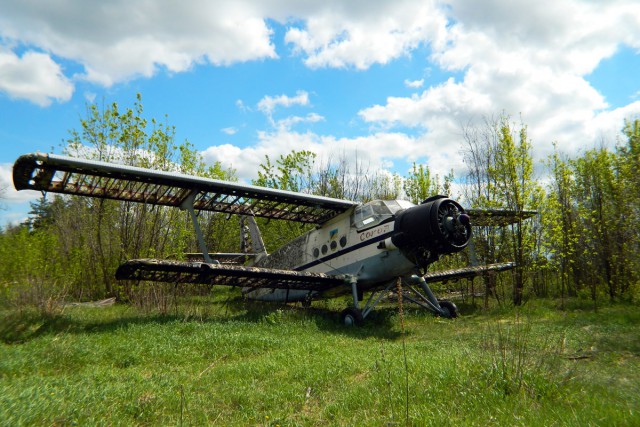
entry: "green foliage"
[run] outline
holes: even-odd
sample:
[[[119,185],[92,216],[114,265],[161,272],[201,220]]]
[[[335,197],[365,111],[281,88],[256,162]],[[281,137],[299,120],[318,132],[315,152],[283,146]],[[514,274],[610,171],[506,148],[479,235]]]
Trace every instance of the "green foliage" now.
[[[640,120],[624,121],[623,138],[614,151],[604,148],[589,150],[573,159],[556,150],[546,163],[551,177],[544,191],[535,176],[527,125],[515,123],[504,113],[496,119],[487,119],[483,125],[464,128],[464,159],[469,169],[462,189],[465,207],[540,211],[540,216],[505,228],[474,228],[474,258],[468,251],[442,259],[439,268],[454,268],[474,263],[517,261],[517,270],[484,280],[475,290],[482,288],[486,308],[491,297],[503,306],[510,302],[518,306],[533,296],[585,297],[597,304],[601,298],[632,300],[640,296],[640,134]],[[148,298],[161,304],[169,297],[153,287],[140,292],[127,283],[116,283],[113,272],[125,259],[167,257],[182,259],[186,252],[199,252],[189,216],[177,209],[106,200],[46,196],[33,203],[27,228],[5,229],[0,236],[5,261],[0,267],[0,303],[45,305],[50,298],[96,299],[115,294],[126,300]],[[219,163],[208,166],[190,142],[175,142],[176,130],[166,120],[146,119],[140,94],[132,107],[123,109],[115,103],[107,106],[88,105],[79,129],[71,131],[63,150],[69,155],[226,180],[235,180],[233,171],[224,170]],[[319,165],[315,152],[295,150],[274,160],[266,157],[253,184],[274,188],[365,202],[374,199],[408,198],[416,204],[435,194],[450,194],[454,180],[453,172],[441,179],[422,164],[415,164],[407,177],[370,171],[357,159],[330,159]],[[219,214],[201,212],[198,217],[210,252],[238,252],[239,243],[237,222]],[[310,227],[276,220],[258,220],[269,253],[307,231]]]
[[[531,142],[524,124],[517,125],[510,123],[510,117],[504,114],[496,120],[488,121],[479,129],[471,128],[465,129],[465,138],[467,145],[465,160],[469,167],[469,173],[467,179],[467,197],[473,207],[510,210],[517,214],[527,210],[538,210],[544,193],[534,176]],[[515,261],[516,265],[512,277],[513,282],[511,299],[514,305],[523,305],[527,283],[531,281],[531,287],[536,289],[540,288],[536,275],[529,274],[544,263],[541,253],[540,228],[536,219],[517,222],[504,228],[484,227],[475,232],[474,245],[481,262]],[[488,280],[485,283],[485,294],[499,297],[493,282]]]
[[[436,175],[432,177],[428,166],[421,164],[417,165],[414,163],[409,176],[404,179],[403,188],[408,200],[415,204],[419,204],[429,197],[438,194],[451,195],[451,185],[454,180],[453,170],[444,178],[444,182],[440,183],[440,177]]]
[[[254,185],[298,192],[307,191],[311,188],[312,175],[316,154],[307,150],[299,151],[294,150],[286,155],[281,155],[274,166],[268,156],[265,156],[265,164],[261,164],[261,170],[258,171],[258,178],[254,181]]]
[[[565,295],[576,296],[578,287],[575,282],[577,278],[575,258],[579,245],[579,231],[577,225],[577,219],[578,215],[573,194],[575,182],[575,178],[568,159],[560,154],[556,148],[553,155],[549,158],[547,165],[551,172],[551,180],[545,201],[542,206],[542,221],[544,233],[544,251],[549,254],[547,258],[548,262],[544,269],[552,272],[556,271],[559,276],[561,300],[564,302]]]
[[[265,163],[261,165],[261,170],[258,171],[258,177],[252,184],[265,187],[300,192],[309,192],[312,185],[313,168],[316,155],[309,151],[293,151],[286,155],[280,155],[274,165],[268,156],[265,157]],[[268,252],[272,252],[289,241],[297,237],[304,232],[309,230],[311,226],[303,226],[287,221],[270,220],[258,219],[258,225]]]
[[[0,276],[2,280],[0,284],[0,306],[12,306],[22,307],[28,304],[36,303],[45,311],[49,309],[51,303],[66,295],[70,289],[70,284],[77,275],[78,254],[75,253],[68,257],[64,256],[58,250],[60,242],[55,234],[50,233],[43,229],[31,231],[26,226],[19,226],[8,230],[0,235]]]
[[[600,297],[631,299],[636,297],[640,274],[640,266],[637,255],[640,249],[640,223],[638,216],[640,209],[640,194],[637,189],[638,120],[625,123],[623,131],[627,139],[626,144],[621,144],[613,151],[603,147],[589,150],[579,157],[570,159],[557,152],[549,159],[548,166],[552,173],[545,211],[545,244],[549,255],[550,267],[558,266],[561,295],[587,295],[596,305]]]
[[[30,266],[19,270],[13,267],[14,261],[5,264],[0,279],[9,294],[24,293],[18,290],[22,283],[31,285],[40,270],[46,270],[47,274],[37,279],[41,287],[51,287],[49,292],[34,292],[32,300],[23,302],[42,304],[42,298],[60,294],[56,289],[62,285],[71,299],[93,299],[116,295],[126,299],[135,295],[127,284],[115,283],[114,273],[117,267],[127,259],[154,257],[181,256],[185,252],[194,252],[197,247],[189,218],[181,210],[129,202],[125,203],[101,199],[62,197],[52,198],[43,197],[33,205],[27,225],[34,233],[23,232],[17,237],[5,232],[2,238],[15,244],[19,256],[13,257],[18,265]],[[193,145],[186,141],[178,144],[175,140],[175,128],[166,123],[145,119],[141,96],[138,95],[133,107],[122,110],[116,103],[100,108],[94,104],[88,105],[85,118],[80,120],[80,129],[72,131],[62,150],[68,155],[159,170],[177,172],[221,179],[233,180],[233,171],[226,171],[218,164],[207,166]],[[221,215],[205,214],[201,218],[210,250],[229,249],[229,240],[238,243],[237,232],[221,225],[225,220]],[[34,246],[46,249],[46,254],[29,250]]]

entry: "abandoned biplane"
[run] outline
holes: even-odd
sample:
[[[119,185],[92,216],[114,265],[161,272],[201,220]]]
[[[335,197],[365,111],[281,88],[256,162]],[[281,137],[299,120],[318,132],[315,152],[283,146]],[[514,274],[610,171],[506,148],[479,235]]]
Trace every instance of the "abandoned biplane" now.
[[[488,211],[466,211],[455,201],[443,196],[434,196],[417,205],[401,200],[376,200],[362,204],[356,202],[179,174],[49,154],[34,153],[20,156],[13,165],[14,188],[178,207],[189,212],[202,254],[199,262],[154,259],[132,260],[121,265],[115,274],[118,279],[127,280],[238,286],[249,299],[288,302],[330,298],[351,293],[353,304],[342,312],[342,320],[347,326],[361,322],[395,284],[399,276],[414,294],[409,299],[438,315],[451,318],[458,316],[453,302],[437,300],[425,279],[426,268],[442,256],[464,250],[471,238],[471,224],[486,225],[504,216],[493,217]],[[209,254],[196,214],[199,210],[238,215],[244,220],[244,243],[251,248],[251,253],[229,254]],[[268,255],[254,217],[260,217],[315,224],[315,228]],[[512,268],[513,263],[501,263],[428,274],[429,281],[448,280]],[[362,308],[364,292],[372,293]],[[229,263],[230,258],[243,261],[237,264]],[[521,219],[525,213],[510,214]]]

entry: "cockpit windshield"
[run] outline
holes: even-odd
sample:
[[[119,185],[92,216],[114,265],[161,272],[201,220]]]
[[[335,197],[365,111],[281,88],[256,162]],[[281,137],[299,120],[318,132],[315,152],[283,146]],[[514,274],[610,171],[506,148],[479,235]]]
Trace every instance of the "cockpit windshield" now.
[[[411,202],[400,200],[385,201],[379,200],[375,200],[357,207],[354,212],[352,219],[353,225],[359,230],[372,227],[377,225],[392,217],[396,213],[401,210],[414,206]]]

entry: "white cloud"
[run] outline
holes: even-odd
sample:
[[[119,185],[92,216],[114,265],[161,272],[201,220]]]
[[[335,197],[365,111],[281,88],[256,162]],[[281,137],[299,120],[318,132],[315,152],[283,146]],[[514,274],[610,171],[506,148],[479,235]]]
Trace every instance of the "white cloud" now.
[[[284,128],[289,128],[296,124],[305,122],[310,123],[318,122],[325,119],[317,113],[309,113],[306,117],[294,116],[290,116],[276,121],[273,117],[275,111],[277,107],[282,107],[289,108],[295,106],[309,106],[309,94],[305,91],[297,91],[295,96],[291,97],[287,95],[271,96],[265,96],[257,103],[257,109],[264,113],[273,127]]]
[[[80,78],[107,86],[141,76],[150,77],[160,69],[181,73],[196,64],[226,65],[247,61],[278,58],[267,21],[273,19],[288,26],[284,40],[304,57],[305,63],[311,67],[351,67],[365,69],[376,63],[383,64],[408,53],[417,46],[443,37],[447,24],[445,15],[436,5],[435,1],[412,0],[386,1],[352,1],[302,2],[286,0],[220,0],[215,2],[195,0],[186,3],[163,0],[151,2],[140,0],[120,0],[98,3],[79,0],[69,0],[63,4],[47,2],[3,2],[3,12],[0,18],[0,38],[18,44],[37,47],[56,56],[81,64],[85,68]]]
[[[73,85],[64,75],[60,66],[54,62],[48,54],[30,51],[26,52],[20,57],[12,52],[0,49],[0,92],[6,92],[11,98],[27,100],[43,107],[49,106],[54,101],[63,102],[69,100],[73,93]]]
[[[423,87],[424,83],[424,79],[416,80],[410,80],[406,79],[405,78],[404,83],[407,88],[416,89]]]
[[[222,132],[228,135],[234,135],[238,132],[237,128],[233,127],[228,127],[221,129],[221,133]]]
[[[321,135],[310,132],[296,132],[283,127],[271,131],[259,133],[257,143],[251,147],[241,148],[228,144],[209,147],[201,153],[208,163],[220,162],[225,167],[235,169],[238,177],[246,182],[256,178],[259,167],[265,160],[265,156],[275,159],[294,150],[308,150],[316,153],[318,163],[323,164],[332,161],[346,160],[354,171],[356,163],[363,165],[372,172],[391,167],[394,160],[418,161],[417,153],[423,151],[419,148],[425,144],[425,140],[400,133],[378,132],[370,135],[351,138],[338,138],[328,135]],[[457,165],[452,163],[453,152],[444,148],[433,158],[442,165],[433,169],[435,173],[444,174]]]
[[[316,113],[310,113],[304,117],[296,116],[290,116],[284,119],[280,120],[276,123],[276,127],[288,129],[297,124],[304,123],[315,123],[320,122],[325,120],[324,117]]]
[[[255,107],[268,117],[273,128],[259,134],[256,145],[244,149],[223,145],[205,150],[207,158],[232,161],[241,176],[249,176],[268,153],[275,155],[304,147],[328,155],[334,150],[353,150],[358,147],[378,165],[390,160],[429,158],[432,168],[459,168],[460,125],[503,111],[521,117],[529,126],[537,157],[544,157],[554,140],[571,153],[604,135],[619,130],[623,118],[640,112],[638,101],[613,111],[585,77],[622,44],[640,50],[640,9],[636,0],[534,2],[526,0],[450,0],[445,3],[434,0],[327,0],[322,2],[283,0],[194,0],[190,2],[123,0],[99,3],[80,0],[68,0],[63,8],[56,2],[4,2],[0,22],[0,39],[3,43],[38,48],[19,57],[13,51],[0,49],[0,89],[15,98],[26,99],[42,105],[69,100],[74,84],[54,58],[63,58],[84,66],[82,78],[105,85],[157,73],[159,69],[178,73],[198,64],[226,65],[246,61],[278,58],[268,18],[286,25],[284,40],[309,68],[343,67],[361,70],[411,54],[418,46],[429,46],[431,66],[455,72],[460,76],[432,86],[427,79],[403,81],[408,88],[422,90],[407,97],[389,96],[383,104],[362,107],[358,117],[371,125],[371,134],[358,137],[342,138],[290,131],[294,125],[325,120],[319,112],[273,120],[278,109],[310,105],[309,94],[302,90],[293,95],[265,96]],[[254,111],[240,99],[235,104],[242,113]],[[415,128],[411,136],[393,130],[397,126]],[[233,127],[221,130],[231,135]]]
[[[222,65],[259,59],[276,58],[275,48],[270,39],[272,33],[265,21],[259,2],[227,0],[213,2],[198,0],[187,3],[162,0],[152,2],[121,0],[100,3],[77,0],[69,0],[62,5],[57,2],[3,2],[3,12],[0,16],[0,37],[24,45],[33,46],[84,66],[86,72],[80,77],[106,86],[139,76],[151,77],[160,67],[172,72],[182,72],[199,63]]]
[[[297,91],[296,96],[292,97],[286,95],[272,96],[265,96],[257,103],[257,109],[269,116],[272,115],[276,107],[281,106],[286,107],[290,107],[295,105],[306,106],[309,104],[309,97],[307,92],[303,91]]]
[[[575,153],[606,136],[614,141],[625,116],[640,114],[640,104],[634,103],[611,112],[604,99],[585,78],[600,62],[613,54],[620,43],[636,46],[640,43],[639,9],[636,2],[622,1],[615,3],[591,3],[579,1],[562,1],[551,4],[527,1],[479,3],[468,0],[453,0],[449,14],[452,21],[445,40],[439,45],[434,39],[432,60],[445,69],[464,72],[460,80],[451,79],[408,97],[388,97],[385,104],[363,108],[358,115],[375,128],[392,129],[396,126],[412,127],[423,133],[424,144],[418,154],[433,156],[433,149],[449,145],[448,141],[460,141],[460,131],[463,124],[503,112],[515,116],[521,114],[534,144],[534,154],[539,160],[550,154],[554,140],[568,153]]]
[[[444,14],[434,1],[419,1],[406,0],[390,2],[379,1],[327,2],[319,3],[316,11],[300,17],[304,23],[300,26],[293,25],[286,33],[285,41],[294,47],[294,51],[306,56],[304,63],[311,68],[328,67],[354,67],[363,71],[374,64],[385,64],[408,53],[420,45],[442,38],[446,29],[447,22]]]
[[[238,109],[243,112],[248,112],[252,111],[251,108],[245,105],[243,100],[239,99],[235,101],[235,104]]]

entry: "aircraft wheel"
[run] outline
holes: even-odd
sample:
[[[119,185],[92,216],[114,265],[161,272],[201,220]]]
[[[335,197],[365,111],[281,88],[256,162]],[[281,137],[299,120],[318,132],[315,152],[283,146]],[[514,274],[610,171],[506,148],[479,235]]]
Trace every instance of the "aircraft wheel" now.
[[[453,302],[447,301],[439,301],[439,304],[441,308],[445,311],[445,313],[444,317],[453,319],[457,317],[458,315],[458,311],[457,307]]]
[[[355,326],[361,324],[363,320],[362,312],[354,307],[349,307],[342,311],[341,316],[342,323],[346,326]]]

